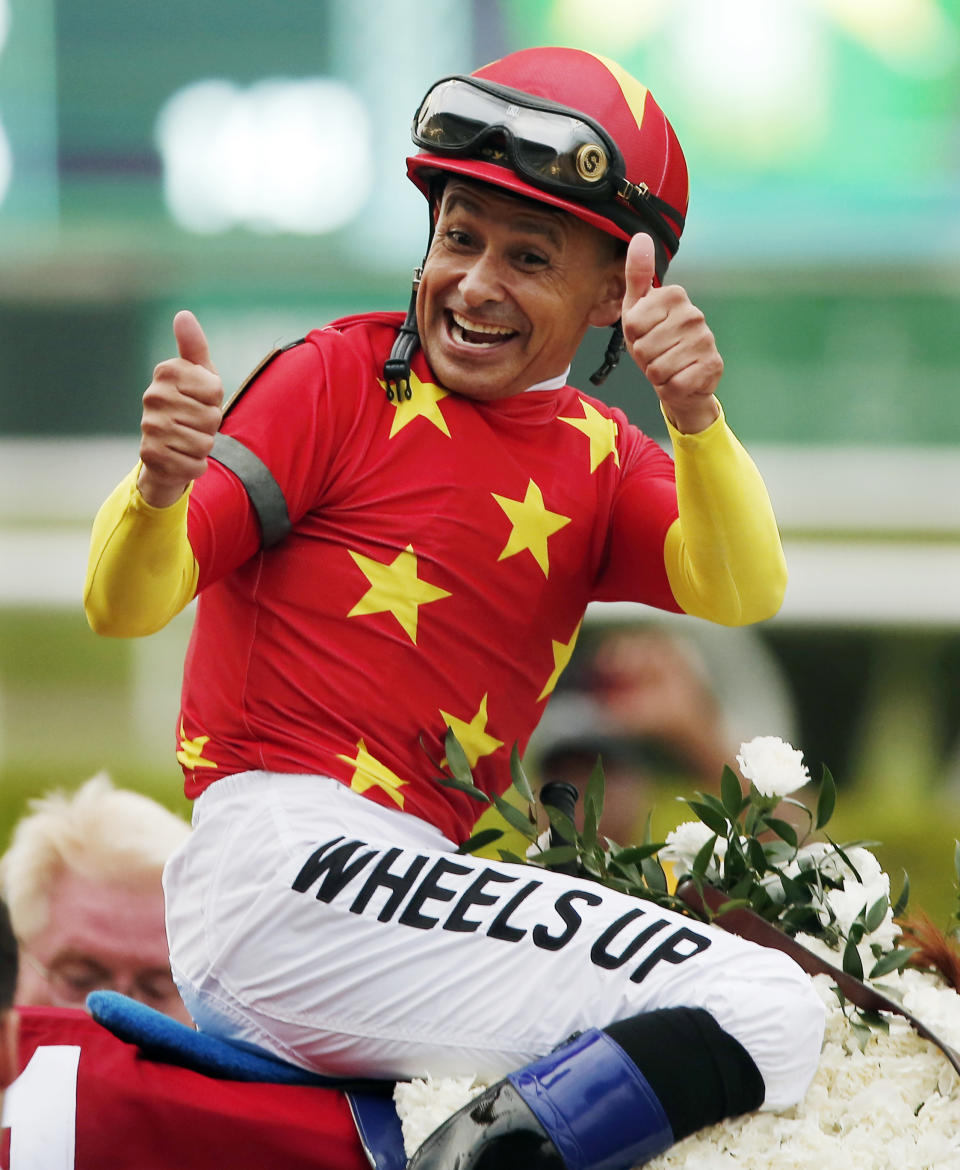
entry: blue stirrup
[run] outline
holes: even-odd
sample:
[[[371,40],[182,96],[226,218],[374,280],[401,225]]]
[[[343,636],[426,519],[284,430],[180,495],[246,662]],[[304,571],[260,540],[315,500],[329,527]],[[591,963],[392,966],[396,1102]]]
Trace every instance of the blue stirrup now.
[[[385,1082],[361,1082],[327,1077],[285,1062],[259,1049],[198,1031],[113,990],[92,991],[85,1003],[94,1019],[121,1040],[136,1045],[146,1056],[180,1066],[205,1075],[230,1080],[332,1088],[345,1092],[363,1147],[374,1170],[403,1170],[406,1165],[401,1127],[391,1096],[384,1092]]]

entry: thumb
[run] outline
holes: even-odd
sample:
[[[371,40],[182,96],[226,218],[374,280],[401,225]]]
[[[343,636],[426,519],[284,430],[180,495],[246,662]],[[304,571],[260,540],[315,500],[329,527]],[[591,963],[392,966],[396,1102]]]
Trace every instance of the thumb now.
[[[178,350],[179,356],[185,360],[204,367],[212,372],[216,373],[210,355],[208,343],[202,328],[195,315],[188,310],[180,310],[173,319],[173,330]]]
[[[624,309],[628,308],[648,293],[651,289],[655,273],[655,250],[652,238],[643,232],[632,236],[628,247],[625,264],[626,287],[624,301]]]

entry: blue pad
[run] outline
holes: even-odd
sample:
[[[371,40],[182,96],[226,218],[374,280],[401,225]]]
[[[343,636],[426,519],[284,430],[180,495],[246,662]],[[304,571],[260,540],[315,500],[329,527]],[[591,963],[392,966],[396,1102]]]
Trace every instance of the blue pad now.
[[[88,1009],[95,1020],[121,1039],[138,1047],[149,1057],[175,1064],[217,1078],[244,1081],[316,1085],[341,1088],[344,1083],[282,1061],[265,1052],[198,1031],[115,991],[101,990],[90,993],[86,1001]]]
[[[625,1170],[646,1162],[675,1143],[671,1125],[654,1091],[630,1057],[611,1037],[596,1028],[582,1033],[544,1057],[507,1076],[507,1080],[516,1088],[560,1153],[568,1170]]]

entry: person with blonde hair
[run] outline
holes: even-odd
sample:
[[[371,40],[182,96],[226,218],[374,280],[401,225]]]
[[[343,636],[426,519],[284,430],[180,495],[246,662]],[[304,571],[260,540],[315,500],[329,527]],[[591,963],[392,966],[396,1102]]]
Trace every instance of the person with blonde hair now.
[[[6,904],[0,899],[0,1127],[4,1132],[0,1161],[3,1170],[94,1170],[105,1166],[143,1170],[207,1170],[214,1165],[229,1165],[232,1170],[257,1170],[267,1164],[282,1164],[286,1170],[363,1170],[369,1165],[345,1094],[330,1088],[288,1083],[247,1083],[215,1077],[168,1060],[154,1059],[108,1030],[86,1012],[45,1006],[13,1006],[18,976],[18,947]],[[58,812],[69,801],[58,795]],[[137,803],[127,801],[127,807],[136,812]],[[98,781],[93,793],[105,789]]]
[[[144,794],[116,787],[105,773],[99,773],[71,793],[54,791],[30,802],[25,816],[16,824],[8,850],[0,861],[0,889],[8,904],[14,934],[20,943],[22,959],[15,997],[16,1004],[82,1007],[89,991],[111,987],[187,1023],[189,1018],[170,974],[161,875],[168,857],[191,833],[188,823]]]
[[[0,900],[0,1109],[3,1102],[4,1091],[14,1079],[17,1069],[17,1016],[13,1009],[13,1000],[18,974],[18,953],[7,907]]]

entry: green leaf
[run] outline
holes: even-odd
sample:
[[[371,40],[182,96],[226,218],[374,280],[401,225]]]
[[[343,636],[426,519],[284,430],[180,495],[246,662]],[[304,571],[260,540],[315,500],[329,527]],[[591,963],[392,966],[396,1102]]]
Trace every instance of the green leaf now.
[[[778,874],[787,902],[791,904],[809,904],[811,897],[810,888],[804,883],[782,872]]]
[[[889,900],[884,896],[873,903],[868,909],[865,916],[866,933],[873,933],[883,922],[889,907]]]
[[[534,841],[537,837],[537,826],[528,814],[517,808],[499,796],[494,796],[493,802],[497,809],[511,827],[515,829],[529,841]]]
[[[827,824],[833,815],[836,802],[836,783],[827,765],[822,765],[822,773],[821,784],[817,804],[815,823],[815,828],[819,830]]]
[[[748,899],[750,905],[756,913],[769,920],[775,920],[779,913],[779,908],[762,886],[757,885],[752,890]]]
[[[503,831],[497,828],[489,828],[480,831],[470,837],[457,848],[456,853],[461,854],[468,854],[481,849],[504,836]]]
[[[564,864],[578,859],[578,851],[576,845],[565,845],[550,848],[534,855],[532,859],[539,864],[549,868],[555,865]]]
[[[825,834],[828,841],[834,850],[844,863],[852,872],[858,882],[862,883],[862,878],[843,848]],[[863,844],[861,841],[855,844]],[[847,848],[851,847],[849,842]]]
[[[843,971],[848,974],[861,981],[863,980],[863,971],[862,962],[856,944],[849,938],[844,949],[842,965]]]
[[[593,827],[594,839],[596,836],[596,826],[601,822],[604,807],[605,789],[605,777],[602,759],[599,755],[588,779],[584,794],[585,824],[592,823]]]
[[[694,874],[702,877],[706,872],[708,867],[713,859],[713,855],[717,840],[717,835],[713,834],[698,851],[694,859],[692,869]]]
[[[751,866],[759,878],[763,877],[769,868],[766,853],[760,842],[754,838],[748,838],[746,845],[746,852]]]
[[[554,835],[559,836],[565,843],[576,844],[580,839],[575,823],[567,814],[551,805],[543,806],[547,814]]]
[[[598,844],[598,825],[602,815],[604,799],[604,776],[601,758],[598,757],[589,777],[584,796],[584,824],[582,839],[585,848],[592,849]]]
[[[798,846],[798,840],[795,828],[787,822],[777,818],[771,817],[764,818],[767,825],[775,834],[794,848]]]
[[[850,1027],[854,1034],[859,1047],[863,1052],[872,1035],[872,1031],[870,1027],[855,1020],[850,1020]]]
[[[617,847],[611,850],[611,861],[624,865],[634,865],[651,856],[655,855],[666,844],[662,842],[651,842],[639,846]]]
[[[703,823],[713,832],[720,836],[726,837],[728,824],[726,816],[721,807],[721,812],[704,801],[687,800],[687,804]]]
[[[511,851],[506,849],[500,849],[498,852],[500,859],[507,863],[527,866],[528,862],[526,858],[522,857]]]
[[[797,850],[779,838],[763,842],[762,850],[767,860],[768,865],[782,865],[792,860]]]
[[[871,1029],[883,1032],[889,1034],[889,1022],[883,1014],[874,1010],[860,1009],[857,1014],[861,1021]]]
[[[463,748],[452,729],[448,727],[445,737],[444,743],[447,762],[454,777],[462,783],[473,785],[472,771],[467,757]]]
[[[716,918],[735,910],[752,908],[749,899],[734,899],[730,898],[715,911]]]
[[[607,874],[601,851],[589,850],[580,854],[579,862],[584,871],[602,884],[606,884]]]
[[[663,869],[655,857],[648,857],[641,860],[640,865],[644,878],[649,889],[657,893],[666,894],[668,890],[668,883]]]
[[[956,840],[955,841],[954,861],[955,871],[959,883],[960,881],[960,841]]]
[[[785,910],[781,916],[779,925],[788,934],[804,933],[819,937],[823,935],[823,927],[816,912],[811,905],[794,905]]]
[[[739,816],[746,802],[744,797],[739,779],[730,766],[725,764],[721,776],[721,797],[723,808],[731,821],[735,821]]]
[[[913,955],[917,953],[917,948],[896,948],[883,955],[874,965],[869,974],[870,979],[879,978],[894,970],[902,971]]]
[[[908,904],[910,893],[910,887],[909,876],[904,870],[904,881],[902,889],[893,907],[893,918],[899,918],[905,911]]]
[[[638,865],[634,864],[625,864],[616,859],[610,858],[608,872],[612,877],[622,879],[631,887],[641,887],[645,885],[642,873]]]
[[[530,804],[536,803],[531,785],[523,767],[517,743],[514,743],[511,753],[510,764],[510,772],[513,785],[525,801]]]
[[[434,780],[443,786],[463,792],[470,796],[473,799],[486,804],[491,803],[489,796],[478,788],[470,781],[464,781],[455,777],[437,776]]]
[[[727,892],[728,897],[735,900],[742,899],[747,899],[754,884],[754,876],[750,873],[745,873]]]
[[[718,798],[711,793],[705,793],[699,791],[694,793],[695,798],[702,803],[707,805],[713,809],[717,814],[723,817],[726,822],[727,814],[723,804]]]
[[[738,842],[736,847],[728,847],[722,863],[723,882],[724,888],[736,883],[746,874],[751,873],[750,868]]]

